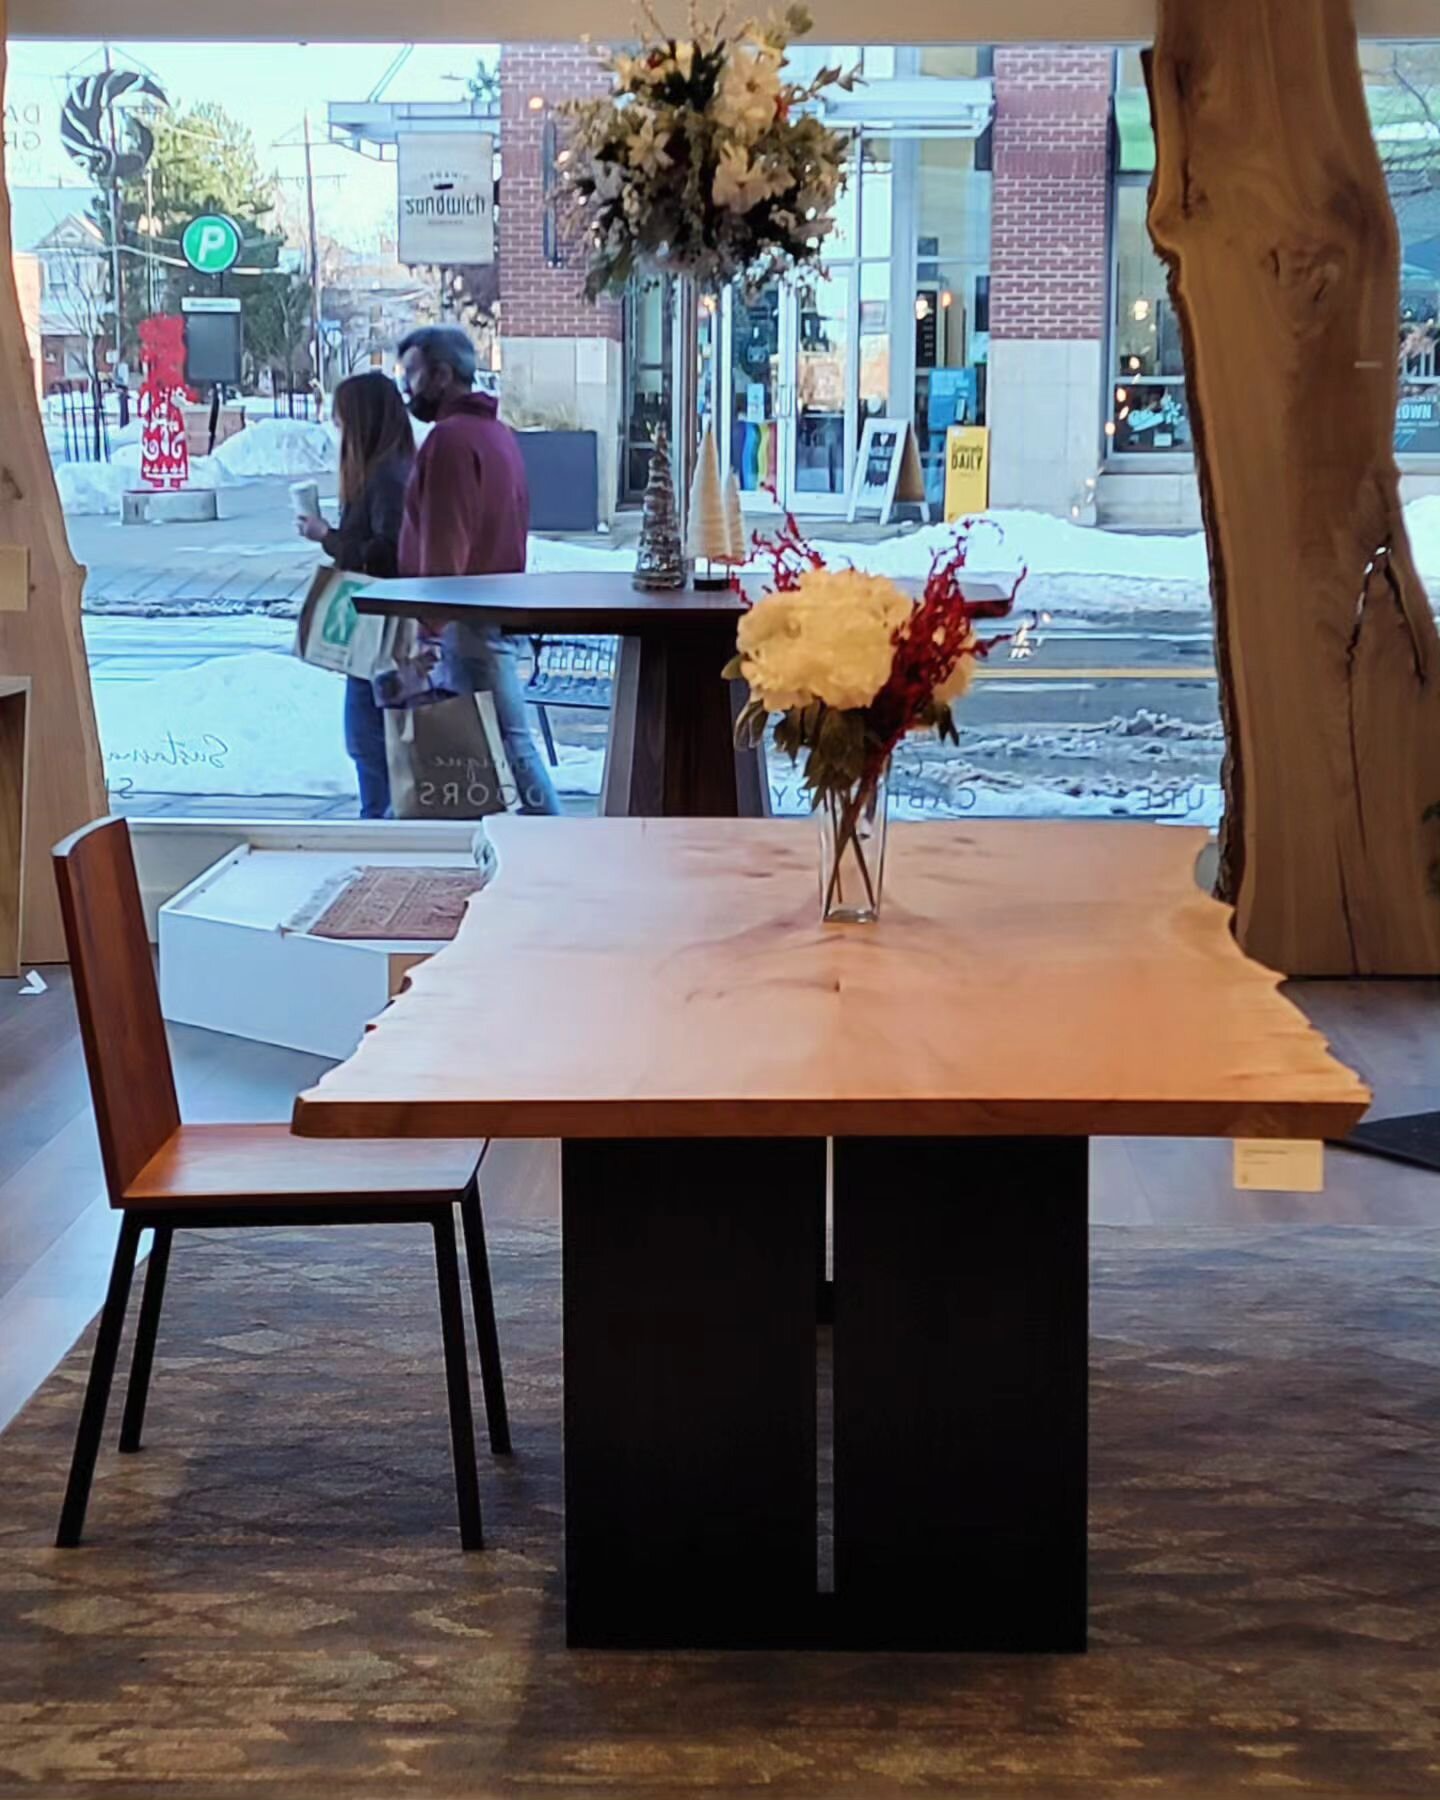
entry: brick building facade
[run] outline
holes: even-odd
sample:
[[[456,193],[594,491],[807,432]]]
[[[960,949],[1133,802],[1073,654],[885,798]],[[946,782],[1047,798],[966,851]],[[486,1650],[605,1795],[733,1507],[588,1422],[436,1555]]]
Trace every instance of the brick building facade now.
[[[599,448],[599,487],[602,518],[611,514],[619,483],[619,441],[624,390],[622,306],[612,301],[591,305],[582,297],[583,256],[574,244],[567,246],[549,199],[554,148],[559,131],[556,109],[566,100],[606,90],[609,81],[592,53],[580,45],[506,44],[501,53],[501,169],[498,231],[502,271],[501,348],[507,413],[521,423],[596,431]]]
[[[1020,46],[994,50],[987,419],[992,431],[992,499],[998,505],[1022,504],[1067,514],[1091,505],[1101,458],[1109,295],[1110,144],[1115,52],[1102,47]],[[581,46],[506,45],[501,58],[502,159],[500,231],[503,246],[502,343],[507,405],[525,415],[568,410],[617,441],[625,399],[622,308],[589,306],[577,296],[583,257],[556,246],[554,219],[547,220],[546,158],[554,149],[555,108],[565,99],[605,90],[606,78],[592,54]],[[891,412],[911,412],[913,397],[890,395]],[[604,368],[614,403],[602,403],[598,375]],[[601,471],[607,494],[614,494],[614,474]],[[913,245],[897,246],[896,257],[914,256]]]
[[[1104,48],[1040,46],[995,49],[991,275],[990,416],[992,431],[992,497],[996,505],[1024,504],[1062,513],[1089,507],[1086,483],[1097,475],[1109,299],[1110,112],[1114,55]]]

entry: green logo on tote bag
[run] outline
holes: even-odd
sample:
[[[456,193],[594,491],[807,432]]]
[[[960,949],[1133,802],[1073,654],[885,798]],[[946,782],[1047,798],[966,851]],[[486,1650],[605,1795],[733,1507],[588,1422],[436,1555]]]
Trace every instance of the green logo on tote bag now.
[[[327,606],[321,634],[323,642],[340,647],[348,646],[357,626],[359,617],[351,596],[357,591],[358,584],[345,582],[339,586]]]

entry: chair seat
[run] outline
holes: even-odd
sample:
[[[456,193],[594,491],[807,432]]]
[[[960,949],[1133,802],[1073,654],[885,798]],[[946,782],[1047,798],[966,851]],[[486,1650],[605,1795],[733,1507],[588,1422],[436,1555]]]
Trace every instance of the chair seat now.
[[[211,1124],[181,1126],[128,1186],[119,1204],[126,1208],[238,1205],[282,1207],[297,1202],[412,1201],[419,1208],[458,1199],[477,1168],[483,1145],[473,1141],[312,1140],[295,1137],[286,1125]]]

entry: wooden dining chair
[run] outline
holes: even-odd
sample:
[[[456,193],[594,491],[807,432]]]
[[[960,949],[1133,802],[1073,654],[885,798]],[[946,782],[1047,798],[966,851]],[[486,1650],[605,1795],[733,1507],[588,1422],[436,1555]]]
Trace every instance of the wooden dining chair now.
[[[119,1442],[122,1453],[139,1450],[173,1234],[178,1228],[413,1223],[433,1232],[460,1533],[465,1550],[481,1549],[483,1536],[453,1209],[461,1210],[491,1449],[503,1455],[511,1446],[478,1183],[479,1145],[467,1142],[318,1141],[295,1138],[285,1125],[182,1125],[128,832],[124,819],[111,818],[90,825],[57,846],[54,858],[79,1020],[110,1203],[122,1213],[119,1240],[101,1316],[57,1538],[59,1547],[74,1546],[80,1539],[122,1333],[140,1233],[153,1232]]]

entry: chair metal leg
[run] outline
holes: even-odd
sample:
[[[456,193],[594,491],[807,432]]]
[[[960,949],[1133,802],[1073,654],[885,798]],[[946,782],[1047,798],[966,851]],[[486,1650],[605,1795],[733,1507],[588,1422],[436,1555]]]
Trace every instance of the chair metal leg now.
[[[172,1228],[156,1226],[146,1269],[146,1276],[118,1446],[121,1453],[139,1452],[171,1246]]]
[[[536,709],[541,729],[542,738],[549,763],[553,767],[558,767],[558,758],[547,706],[537,702]]]
[[[512,1453],[502,1364],[493,1298],[482,1209],[477,1176],[472,1178],[462,1195],[460,1205],[490,1445],[493,1454],[506,1455]]]
[[[452,1210],[447,1206],[433,1218],[437,1275],[449,1405],[450,1424],[462,1547],[467,1550],[483,1549],[483,1533],[457,1253]]]
[[[68,1483],[56,1539],[57,1547],[74,1547],[80,1540],[122,1332],[142,1222],[127,1212],[123,1217],[82,1408]]]

